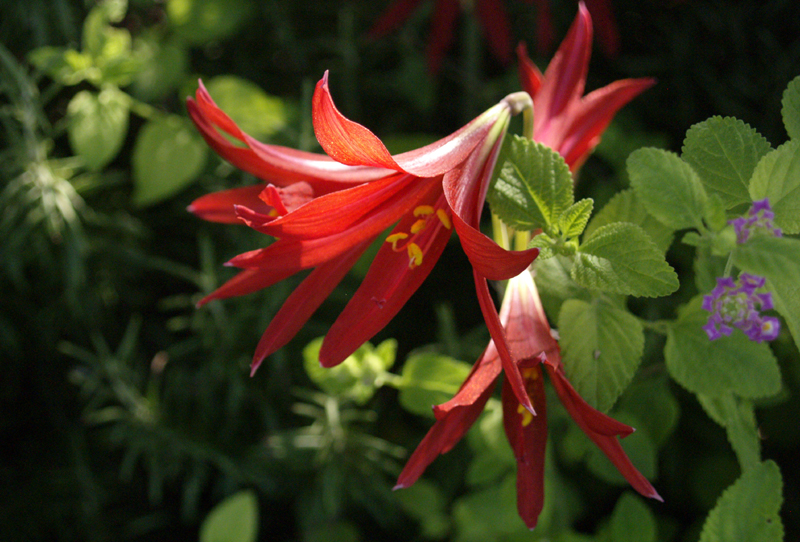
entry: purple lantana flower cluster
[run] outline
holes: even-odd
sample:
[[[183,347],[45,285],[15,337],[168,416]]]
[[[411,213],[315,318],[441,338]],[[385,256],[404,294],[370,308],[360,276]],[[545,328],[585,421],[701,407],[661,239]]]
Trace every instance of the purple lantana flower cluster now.
[[[760,311],[773,309],[771,293],[756,293],[757,289],[764,286],[765,278],[743,272],[736,280],[731,277],[717,278],[717,284],[710,294],[703,297],[702,308],[712,313],[707,323],[703,328],[711,341],[731,334],[734,327],[738,327],[752,340],[756,342],[770,341],[776,338],[780,330],[778,318],[760,315]]]
[[[757,233],[768,232],[777,237],[782,237],[782,230],[773,224],[774,214],[767,198],[755,202],[744,216],[728,221],[734,226],[738,244],[743,244],[749,239],[752,233]]]

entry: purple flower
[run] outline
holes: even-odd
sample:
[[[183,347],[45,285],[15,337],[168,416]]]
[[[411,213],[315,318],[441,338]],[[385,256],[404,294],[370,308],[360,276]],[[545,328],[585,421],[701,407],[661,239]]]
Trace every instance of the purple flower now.
[[[753,204],[746,214],[746,215],[728,222],[734,226],[738,244],[742,244],[746,242],[752,233],[761,233],[768,232],[777,237],[782,237],[782,230],[773,224],[774,214],[767,198],[753,202]]]
[[[707,323],[703,328],[711,341],[732,333],[734,327],[738,327],[752,340],[756,342],[770,341],[776,338],[780,330],[778,318],[760,315],[760,311],[773,309],[771,293],[755,293],[756,289],[764,287],[765,278],[743,272],[736,281],[732,277],[717,278],[717,284],[710,294],[703,297],[702,308],[712,313]],[[755,208],[761,202],[756,202]]]

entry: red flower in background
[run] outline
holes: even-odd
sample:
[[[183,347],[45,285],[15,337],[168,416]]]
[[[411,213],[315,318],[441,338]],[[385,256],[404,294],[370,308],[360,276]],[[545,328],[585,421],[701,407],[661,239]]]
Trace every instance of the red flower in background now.
[[[522,405],[505,379],[502,390],[504,428],[517,462],[517,494],[518,512],[530,530],[535,527],[544,503],[544,463],[547,433],[546,406],[542,367],[546,370],[557,393],[568,413],[584,432],[604,453],[636,491],[644,496],[661,500],[657,492],[642,474],[633,466],[616,437],[630,435],[634,429],[596,410],[582,399],[565,376],[558,345],[552,334],[541,304],[531,273],[527,271],[509,280],[500,311],[500,317],[511,352],[523,377],[527,393],[535,410],[535,415]],[[492,340],[455,396],[448,402],[434,407],[436,421],[410,458],[398,479],[397,488],[407,487],[414,483],[437,456],[450,450],[463,436],[479,416],[492,393],[502,367],[496,346]]]
[[[620,45],[620,35],[613,12],[611,0],[586,0],[586,6],[597,26],[597,39],[604,54],[608,57],[613,57],[618,54]],[[534,0],[537,8],[537,51],[541,54],[549,53],[555,34],[550,6],[550,0]]]
[[[436,0],[427,49],[426,53],[429,71],[436,74],[439,70],[446,52],[451,45],[459,13],[469,4],[471,10],[476,14],[492,54],[503,64],[511,62],[512,50],[511,29],[506,9],[502,0],[475,0],[471,3],[460,0]],[[421,4],[423,0],[397,0],[379,17],[368,33],[368,38],[377,39],[394,31],[407,21],[415,9]]]
[[[592,33],[592,17],[581,1],[577,15],[567,35],[543,75],[527,55],[524,44],[518,47],[519,71],[522,87],[534,100],[534,140],[555,149],[562,155],[572,171],[577,171],[600,140],[601,135],[621,107],[655,83],[653,78],[627,79],[617,81],[583,96],[591,51]]]
[[[278,239],[268,247],[241,254],[228,264],[245,269],[199,303],[246,294],[269,286],[303,270],[314,269],[286,301],[265,332],[254,353],[253,372],[267,355],[289,342],[375,238],[396,223],[375,258],[363,282],[326,335],[319,357],[325,367],[340,363],[388,323],[428,275],[455,229],[472,266],[479,301],[492,336],[496,339],[508,377],[523,404],[532,409],[521,376],[505,345],[502,328],[485,281],[504,280],[521,273],[539,253],[537,249],[513,252],[501,248],[478,230],[485,194],[510,117],[532,104],[525,93],[514,93],[452,135],[420,149],[392,157],[380,140],[366,128],[343,117],[334,105],[329,92],[326,75],[317,85],[313,99],[313,121],[316,135],[327,156],[262,144],[243,133],[214,103],[201,85],[195,100],[187,100],[190,115],[211,147],[232,163],[272,184],[230,190],[202,197],[188,208],[198,216],[220,222],[240,221]]]

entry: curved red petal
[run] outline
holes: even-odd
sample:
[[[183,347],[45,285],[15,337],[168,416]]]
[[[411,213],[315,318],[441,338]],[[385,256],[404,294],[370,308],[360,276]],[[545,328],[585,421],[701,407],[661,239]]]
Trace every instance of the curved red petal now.
[[[462,384],[459,390],[451,399],[444,403],[433,407],[434,414],[437,419],[442,419],[450,412],[456,408],[472,405],[485,393],[487,389],[492,387],[502,368],[500,358],[494,343],[490,342],[480,359],[474,364],[470,373]]]
[[[268,287],[287,278],[297,271],[284,269],[274,270],[252,269],[245,269],[236,275],[210,294],[205,297],[196,304],[198,308],[213,300],[222,299],[249,294]]]
[[[260,195],[265,185],[252,185],[208,194],[196,199],[187,207],[188,211],[207,221],[230,224],[242,224],[234,209],[235,204],[248,207],[259,213],[268,214],[273,208],[260,199]]]
[[[340,257],[314,269],[292,293],[286,300],[263,334],[255,350],[251,366],[251,377],[265,358],[287,344],[305,324],[315,311],[337,286],[370,244],[366,242],[355,247]]]
[[[518,60],[518,71],[521,84],[523,89],[533,98],[535,97],[542,85],[543,81],[543,75],[536,65],[532,62],[528,56],[525,43],[521,42],[516,49]],[[544,1],[549,3],[549,0]]]
[[[526,378],[528,394],[532,399],[537,415],[533,416],[528,412],[520,409],[520,404],[517,400],[510,386],[505,381],[502,390],[503,421],[505,431],[517,461],[517,501],[518,513],[529,529],[533,529],[536,525],[544,504],[544,471],[547,436],[546,400],[541,368],[536,366],[530,378]]]
[[[400,310],[429,274],[446,246],[452,233],[436,220],[413,239],[423,253],[423,261],[412,269],[409,265],[409,256],[405,250],[395,251],[391,243],[383,243],[361,285],[325,336],[320,352],[320,363],[327,368],[340,363],[385,326]],[[403,218],[393,231],[407,233],[416,218],[410,215]],[[437,187],[433,187],[428,198],[420,201],[421,205],[436,205]]]
[[[328,71],[317,84],[312,101],[312,112],[314,131],[321,146],[330,157],[343,164],[355,166],[362,165],[397,170],[401,169],[395,162],[391,155],[379,138],[363,126],[344,117],[333,103],[328,84]]]
[[[431,428],[410,457],[398,479],[395,489],[410,487],[421,476],[424,471],[439,455],[448,452],[460,440],[481,414],[485,405],[492,393],[494,387],[490,386],[471,404],[458,407],[448,412],[446,416],[438,420]]]

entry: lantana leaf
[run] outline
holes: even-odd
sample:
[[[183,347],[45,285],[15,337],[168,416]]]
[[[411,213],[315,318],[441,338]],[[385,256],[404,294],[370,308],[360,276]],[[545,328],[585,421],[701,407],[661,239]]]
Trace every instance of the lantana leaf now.
[[[731,393],[714,397],[698,394],[698,400],[710,417],[719,424],[726,429],[728,439],[737,456],[742,470],[746,470],[759,464],[761,459],[760,440],[752,401],[737,398]]]
[[[242,490],[228,497],[212,509],[201,525],[199,535],[199,542],[255,542],[258,534],[259,522],[258,500],[254,490]]]
[[[585,231],[587,237],[592,235],[596,229],[602,226],[616,222],[628,222],[640,226],[650,237],[657,246],[665,253],[673,241],[673,231],[650,215],[638,199],[634,190],[626,189],[615,194],[598,213],[593,216]]]
[[[782,97],[782,109],[781,111],[784,124],[791,139],[795,140],[800,139],[800,75],[790,82]]]
[[[636,151],[628,158],[627,167],[632,187],[636,190],[637,196],[649,213],[665,225],[675,230],[702,226],[706,194],[698,176],[692,167],[673,153],[661,149],[645,148]]]
[[[113,160],[119,152],[128,132],[129,114],[130,105],[128,97],[116,87],[110,86],[97,93],[86,90],[80,91],[73,97],[68,106],[68,122],[67,131],[69,140],[74,152],[81,157],[86,167],[92,170],[100,170]]]
[[[699,176],[708,193],[718,195],[728,209],[740,204],[750,202],[748,186],[754,170],[759,160],[771,150],[769,142],[755,130],[740,120],[733,118],[716,116],[694,125],[687,131],[682,150],[682,159],[692,166]]]
[[[629,223],[612,223],[597,229],[580,247],[570,274],[577,283],[588,288],[626,295],[653,297],[667,295],[677,290],[679,284],[677,275],[665,259],[663,253],[640,227]]]
[[[739,479],[723,493],[704,524],[699,542],[779,542],[783,540],[783,527],[779,513],[782,502],[782,480],[780,470],[774,462],[766,461],[743,473]]]
[[[631,313],[604,300],[597,299],[590,303],[572,299],[562,305],[558,320],[558,326],[563,352],[563,360],[567,376],[580,395],[590,404],[602,412],[607,412],[630,383],[641,360],[644,346],[644,335],[642,325]]]
[[[574,203],[573,182],[569,169],[563,158],[554,150],[544,145],[519,136],[513,136],[507,139],[501,152],[495,172],[496,178],[487,196],[493,210],[506,223],[519,230],[530,231],[540,228],[547,232],[554,233],[557,221],[564,211]]]
[[[418,415],[433,417],[432,407],[437,404],[443,403],[452,398],[468,375],[470,371],[470,365],[446,356],[431,352],[424,352],[410,355],[405,362],[401,374],[401,378],[398,383],[400,404],[407,410]]]
[[[565,210],[559,217],[557,222],[557,226],[563,237],[569,239],[577,237],[583,232],[591,216],[594,202],[589,198],[585,198],[575,203]]]
[[[746,272],[765,277],[767,281],[766,288],[771,294],[776,309],[784,318],[794,339],[800,341],[800,240],[792,238],[762,235],[754,237],[744,244],[738,246],[733,253],[734,263]]]
[[[763,157],[754,170],[749,189],[753,201],[762,200],[768,198],[771,207],[775,214],[774,222],[787,234],[793,234],[800,233],[800,140],[795,139],[788,142]]]
[[[656,519],[649,507],[644,503],[642,499],[628,490],[619,499],[612,514],[610,526],[611,538],[614,542],[655,542],[657,538],[657,530]]]
[[[711,342],[703,328],[710,314],[701,308],[702,296],[698,296],[680,311],[678,319],[670,326],[664,352],[667,369],[674,380],[693,393],[718,396],[732,392],[741,397],[754,399],[772,396],[781,389],[781,377],[776,358],[766,343],[755,343],[737,329],[730,335]]]

